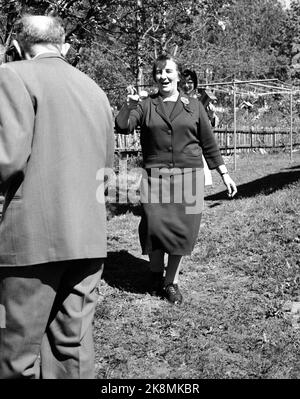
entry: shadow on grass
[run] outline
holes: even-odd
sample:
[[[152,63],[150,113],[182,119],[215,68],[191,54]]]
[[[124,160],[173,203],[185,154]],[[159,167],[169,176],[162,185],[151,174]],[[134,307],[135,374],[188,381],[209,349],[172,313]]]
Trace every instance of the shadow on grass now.
[[[270,194],[300,180],[300,165],[287,168],[281,172],[269,175],[264,177],[238,186],[238,192],[234,199],[245,198],[253,197],[259,194],[269,195]],[[224,200],[232,200],[227,197],[226,189],[224,191],[214,194],[206,196],[205,200],[211,201]]]
[[[139,258],[137,258],[124,250],[116,252],[108,252],[102,279],[108,284],[113,287],[130,292],[139,293],[146,293],[149,288],[149,283],[148,283],[150,274],[148,266],[149,262]]]
[[[259,194],[269,195],[276,191],[281,189],[288,185],[300,180],[300,165],[296,165],[282,170],[282,172],[275,173],[238,186],[238,193],[233,199],[253,197]],[[132,213],[136,216],[141,216],[142,210],[140,203],[106,203],[108,219],[111,219],[112,217],[128,213]],[[205,196],[205,201],[217,201],[232,200],[227,195],[227,191],[223,189],[223,191]],[[222,202],[208,205],[210,208],[221,204]]]
[[[128,213],[131,213],[136,216],[141,216],[142,210],[141,205],[138,203],[111,203],[107,202],[106,205],[108,219],[110,219],[115,216],[117,216]]]

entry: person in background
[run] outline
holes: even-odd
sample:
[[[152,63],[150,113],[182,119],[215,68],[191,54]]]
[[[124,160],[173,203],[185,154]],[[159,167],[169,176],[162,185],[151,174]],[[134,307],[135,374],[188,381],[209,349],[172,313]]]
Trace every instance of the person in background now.
[[[197,75],[195,71],[189,69],[185,69],[182,73],[182,77],[181,84],[182,89],[186,95],[197,99],[198,95],[197,91],[198,83]]]
[[[205,108],[212,126],[212,127],[216,128],[219,124],[219,117],[217,116],[216,109],[217,98],[211,91],[202,89],[201,91],[200,100],[203,104]]]
[[[128,94],[125,102],[116,118],[116,132],[127,134],[133,132],[136,126],[140,126],[144,173],[141,184],[141,200],[143,211],[139,227],[139,236],[143,254],[148,254],[150,262],[152,292],[161,295],[173,304],[180,304],[184,298],[179,288],[179,274],[182,257],[191,253],[197,240],[202,212],[204,183],[202,152],[210,168],[218,171],[228,191],[228,195],[232,197],[236,194],[237,189],[227,170],[214,137],[207,115],[201,102],[179,91],[179,84],[181,77],[181,69],[176,59],[169,54],[162,54],[154,61],[152,73],[159,92],[141,101],[136,93]],[[197,192],[192,199],[191,192]],[[164,262],[165,256],[167,260],[166,266]]]
[[[184,93],[188,96],[197,99],[199,99],[198,92],[197,93],[198,82],[197,75],[195,71],[189,69],[185,69],[182,73],[181,86]],[[210,170],[204,157],[205,156],[202,156],[204,172],[205,187],[206,186],[212,185],[212,175]],[[207,108],[205,108],[206,110],[207,112]]]
[[[64,56],[68,47],[64,41],[65,35],[61,21],[51,16],[25,15],[15,25],[16,38],[14,45],[21,61],[7,62],[0,67],[0,187],[5,195],[0,231],[0,379],[30,378],[57,379],[94,379],[94,354],[92,324],[97,297],[96,290],[103,268],[103,262],[106,255],[106,213],[104,201],[97,201],[96,192],[104,182],[95,180],[99,170],[112,166],[114,139],[112,114],[107,96],[89,77],[67,63]]]
[[[198,82],[197,75],[195,71],[189,69],[185,69],[182,74],[182,78],[181,85],[182,89],[186,95],[191,96],[189,97],[198,98],[202,102],[210,120],[212,127],[217,127],[219,119],[216,113],[215,106],[217,99],[215,95],[211,92],[207,90],[202,89],[200,95],[197,90]]]

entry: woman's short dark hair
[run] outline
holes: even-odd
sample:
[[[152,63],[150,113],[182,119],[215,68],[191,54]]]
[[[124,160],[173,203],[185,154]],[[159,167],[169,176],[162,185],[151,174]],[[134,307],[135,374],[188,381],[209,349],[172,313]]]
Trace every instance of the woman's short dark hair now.
[[[197,89],[198,83],[197,75],[195,71],[189,69],[185,69],[182,73],[182,76],[186,78],[190,77],[193,82],[194,86],[194,90],[196,87]]]
[[[152,72],[152,76],[155,82],[156,82],[156,75],[157,67],[159,63],[168,61],[169,60],[174,62],[177,68],[179,79],[181,78],[182,68],[180,64],[177,59],[173,56],[169,54],[163,53],[164,54],[160,54],[155,60],[153,64]]]

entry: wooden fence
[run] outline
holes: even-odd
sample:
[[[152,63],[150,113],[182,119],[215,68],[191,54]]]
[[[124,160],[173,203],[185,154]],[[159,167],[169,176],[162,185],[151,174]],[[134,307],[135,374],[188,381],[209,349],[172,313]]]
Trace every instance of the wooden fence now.
[[[267,149],[286,148],[290,149],[291,145],[290,132],[276,128],[258,129],[247,129],[237,129],[236,134],[236,146],[237,152],[247,152],[256,149]],[[139,130],[137,130],[132,134],[128,135],[116,134],[116,145],[115,149],[116,153],[131,154],[137,154],[141,151],[139,137]],[[214,129],[214,133],[223,155],[231,155],[234,151],[234,130],[223,128],[218,128]],[[293,147],[300,147],[300,131],[293,131]],[[3,202],[3,198],[0,194],[0,216],[1,214],[1,206]]]
[[[236,148],[238,152],[245,152],[257,149],[265,149],[288,148],[291,146],[291,136],[289,131],[285,131],[277,128],[271,128],[257,129],[251,128],[249,129],[244,128],[236,130]],[[134,134],[128,135],[116,134],[116,152],[128,154],[141,152],[139,138],[139,130],[135,130]],[[214,131],[215,136],[221,150],[222,154],[229,155],[233,152],[235,147],[234,138],[234,132],[232,129],[220,128],[216,128]],[[300,131],[293,131],[293,146],[300,146]]]

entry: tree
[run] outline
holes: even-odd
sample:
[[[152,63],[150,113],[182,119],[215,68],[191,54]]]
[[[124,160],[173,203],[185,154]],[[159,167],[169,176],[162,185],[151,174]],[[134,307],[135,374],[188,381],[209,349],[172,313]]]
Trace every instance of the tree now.
[[[278,49],[273,46],[279,39],[278,27],[283,27],[285,23],[285,16],[280,3],[272,0],[254,0],[250,2],[246,0],[222,1],[212,2],[204,8],[199,18],[199,28],[194,31],[188,50],[184,50],[185,56],[196,69],[203,81],[209,79],[209,74],[212,80],[239,78],[266,78],[273,74],[277,77],[285,78],[288,61],[283,54],[279,58]],[[282,72],[282,65],[286,66]]]
[[[23,12],[57,15],[63,19],[67,34],[66,39],[72,44],[68,57],[69,61],[95,78],[102,87],[109,87],[115,85],[124,86],[128,83],[143,84],[150,84],[151,80],[150,64],[159,52],[164,51],[174,53],[183,64],[196,70],[201,81],[238,79],[277,77],[283,80],[296,78],[299,70],[300,36],[299,30],[300,6],[298,1],[293,1],[291,11],[284,11],[279,1],[275,0],[197,0],[163,0],[159,2],[152,0],[64,0],[22,1],[0,0],[0,44],[5,47],[10,43],[13,31],[13,23]]]
[[[194,10],[202,3],[189,0],[175,2],[170,0],[164,0],[160,2],[153,0],[130,0],[126,2],[115,3],[114,9],[110,8],[110,19],[111,23],[107,27],[108,38],[112,41],[115,40],[114,52],[123,58],[130,68],[135,81],[138,85],[142,83],[142,74],[145,66],[150,65],[159,52],[166,51],[176,53],[178,47],[188,40],[188,29],[192,21]],[[146,68],[146,82],[149,81],[149,69]]]
[[[295,0],[291,2],[291,6],[290,10],[288,14],[289,19],[288,29],[285,36],[289,39],[289,45],[287,48],[287,52],[290,59],[291,66],[290,70],[290,74],[295,83],[299,85],[300,83],[300,5],[298,1]]]

